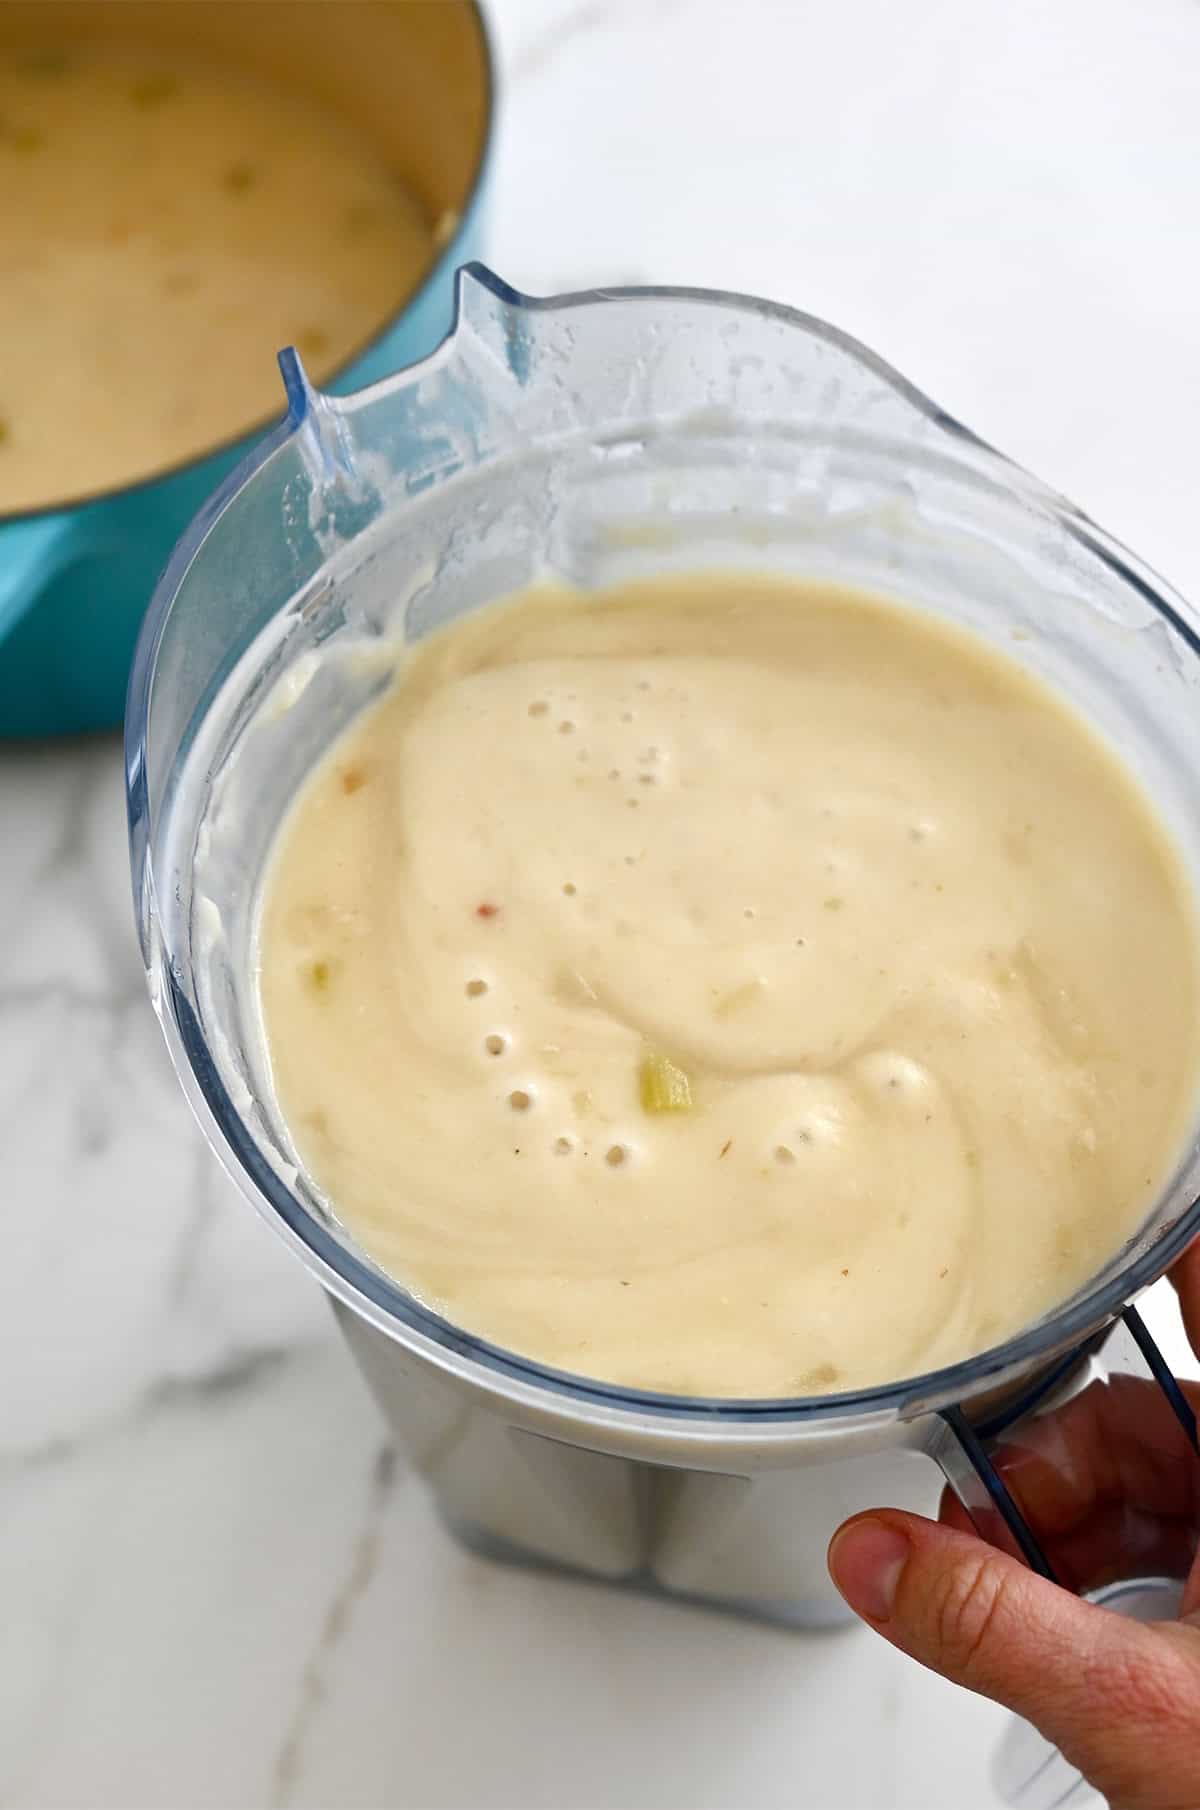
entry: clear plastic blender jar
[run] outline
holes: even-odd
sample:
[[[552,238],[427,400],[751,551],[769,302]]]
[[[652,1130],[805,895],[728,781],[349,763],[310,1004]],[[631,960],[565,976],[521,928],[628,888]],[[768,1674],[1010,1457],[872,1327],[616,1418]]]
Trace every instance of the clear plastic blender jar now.
[[[1010,1460],[1035,1457],[1069,1495],[1078,1422],[1149,1445],[1158,1463],[1195,1465],[1195,1420],[1129,1305],[1200,1228],[1200,1139],[1195,1135],[1144,1226],[1074,1298],[1009,1342],[940,1372],[853,1393],[798,1400],[672,1399],[554,1372],[450,1325],[372,1264],[301,1169],[273,1096],[258,1020],[251,949],[256,895],[273,832],[302,778],[333,735],[387,683],[402,643],[551,571],[584,588],[635,575],[712,566],[822,575],[896,595],[1004,646],[1084,710],[1143,782],[1196,878],[1200,865],[1200,646],[1194,614],[1143,566],[1056,495],[975,439],[862,347],[804,315],[737,296],[688,290],[612,290],[532,302],[477,265],[461,273],[456,330],[425,363],[345,400],[315,394],[292,353],[282,359],[291,412],[211,501],[174,554],[146,621],[131,686],[126,735],[136,909],[151,990],[184,1089],[229,1173],[330,1293],[347,1338],[411,1462],[425,1475],[452,1530],[483,1549],[811,1627],[842,1617],[824,1566],[827,1538],[849,1512],[884,1502],[929,1509],[946,1477],[985,1535],[1076,1590],[1123,1581],[1091,1570],[1022,1492]],[[1138,1524],[1125,1572],[1155,1590],[1182,1576],[1191,1541]]]

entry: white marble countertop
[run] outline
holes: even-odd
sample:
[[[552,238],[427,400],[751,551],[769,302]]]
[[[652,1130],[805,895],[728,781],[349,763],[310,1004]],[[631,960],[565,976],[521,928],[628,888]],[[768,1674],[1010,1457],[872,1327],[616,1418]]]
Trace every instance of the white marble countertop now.
[[[5,1256],[0,1281],[0,1797],[2,1806],[400,1806],[729,1807],[993,1806],[986,1762],[1003,1716],[914,1668],[865,1632],[800,1637],[495,1566],[454,1547],[435,1522],[421,1486],[388,1460],[385,1434],[313,1284],[225,1183],[190,1122],[148,1008],[131,932],[118,745],[104,738],[62,748],[0,752],[0,1135]],[[916,8],[882,0],[493,0],[505,85],[490,256],[505,277],[534,292],[616,281],[692,282],[759,292],[818,312],[863,337],[964,420],[1080,501],[1193,596],[1200,595],[1200,528],[1192,438],[1200,391],[1195,221],[1200,168],[1200,8],[1191,0],[925,0]]]

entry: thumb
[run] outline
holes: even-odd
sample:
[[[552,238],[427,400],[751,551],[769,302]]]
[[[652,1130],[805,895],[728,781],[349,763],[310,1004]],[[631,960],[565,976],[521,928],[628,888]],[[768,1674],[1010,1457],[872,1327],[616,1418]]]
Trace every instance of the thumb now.
[[[970,1535],[901,1511],[887,1510],[853,1518],[835,1534],[828,1557],[833,1580],[851,1607],[893,1644],[950,1680],[998,1701],[1033,1723],[1110,1801],[1126,1810],[1158,1810],[1200,1804],[1200,1629],[1182,1624],[1139,1624],[1077,1598]]]

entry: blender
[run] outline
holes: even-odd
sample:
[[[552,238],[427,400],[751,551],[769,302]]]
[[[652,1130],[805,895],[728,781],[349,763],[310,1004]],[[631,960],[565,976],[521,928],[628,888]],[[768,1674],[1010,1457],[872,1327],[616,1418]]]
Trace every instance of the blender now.
[[[302,1169],[273,1095],[252,973],[256,899],[276,825],[319,753],[388,683],[403,645],[549,573],[583,590],[634,577],[715,567],[801,574],[892,594],[999,645],[1072,702],[1118,751],[1155,804],[1194,882],[1200,877],[1200,642],[1197,617],[1168,587],[1060,496],[989,448],[858,343],[811,317],[749,298],[703,290],[630,288],[531,300],[477,264],[460,272],[455,329],[426,361],[349,398],[317,394],[292,350],[280,355],[289,415],[214,495],[176,550],[145,621],[130,688],[126,735],[134,898],[151,993],[183,1086],[213,1146],[240,1187],[328,1291],[347,1340],[410,1462],[428,1480],[449,1529],[478,1550],[808,1628],[845,1617],[824,1565],[827,1540],[847,1514],[884,1502],[929,1511],[946,1481],[987,1537],[1073,1590],[1121,1595],[1139,1608],[1169,1602],[1190,1562],[1193,1529],[1153,1528],[1131,1503],[1125,1567],[1083,1559],[1045,1503],[1071,1494],[1079,1428],[1137,1442],[1154,1464],[1197,1465],[1193,1407],[1158,1355],[1132,1302],[1200,1230],[1200,1125],[1136,1234],[1068,1301],[1002,1344],[942,1370],[850,1393],[782,1400],[672,1398],[557,1372],[455,1327],[373,1264]]]

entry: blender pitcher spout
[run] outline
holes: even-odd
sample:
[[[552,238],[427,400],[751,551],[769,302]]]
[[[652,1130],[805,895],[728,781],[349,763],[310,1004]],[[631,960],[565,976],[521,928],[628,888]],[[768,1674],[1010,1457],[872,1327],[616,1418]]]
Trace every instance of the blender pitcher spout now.
[[[744,427],[747,417],[858,428],[894,442],[930,445],[942,437],[952,439],[958,452],[974,447],[988,462],[1000,456],[878,355],[846,333],[801,310],[743,294],[686,287],[610,287],[541,298],[523,294],[480,261],[459,270],[455,327],[449,340],[465,363],[482,350],[493,373],[520,391],[522,430],[530,431],[529,403],[539,398],[540,427],[568,424],[581,387],[588,388],[588,411],[595,411],[595,381],[610,387],[620,416],[658,424],[692,414],[711,432],[725,410]]]

